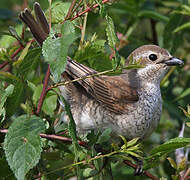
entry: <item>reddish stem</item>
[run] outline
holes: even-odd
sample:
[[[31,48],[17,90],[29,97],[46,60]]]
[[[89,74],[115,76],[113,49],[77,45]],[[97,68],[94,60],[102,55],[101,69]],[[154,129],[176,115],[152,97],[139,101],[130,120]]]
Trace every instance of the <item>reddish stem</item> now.
[[[99,6],[99,4],[96,4],[91,7],[88,7],[87,9],[80,13],[76,15],[72,18],[71,17],[71,21],[72,21],[80,16],[81,16],[87,12],[91,11]],[[109,0],[102,0],[102,2],[103,4],[109,2]]]
[[[43,102],[45,98],[46,92],[47,94],[48,83],[50,75],[50,65],[48,65],[48,67],[44,81],[43,86],[42,93],[41,93],[38,105],[37,109],[36,114],[39,115],[41,108],[43,104]]]
[[[42,133],[41,132],[40,137],[43,138],[54,140],[58,140],[70,143],[72,143],[72,139],[67,137],[60,136],[52,134],[46,134]],[[79,141],[78,139],[78,144],[84,147],[87,147],[87,143],[83,141]],[[0,129],[0,133],[7,133],[8,131],[8,129]]]

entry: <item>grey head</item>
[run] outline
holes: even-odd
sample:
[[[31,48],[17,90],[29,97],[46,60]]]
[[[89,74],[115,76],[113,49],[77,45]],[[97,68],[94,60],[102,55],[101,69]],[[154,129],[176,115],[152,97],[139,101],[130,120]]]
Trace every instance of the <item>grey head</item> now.
[[[139,61],[141,65],[142,65],[145,67],[137,70],[136,71],[136,77],[137,75],[139,79],[145,81],[143,82],[159,83],[167,72],[171,66],[183,65],[183,61],[174,57],[166,50],[155,45],[144,45],[136,49],[129,55],[128,60],[132,58],[133,62],[135,62]]]

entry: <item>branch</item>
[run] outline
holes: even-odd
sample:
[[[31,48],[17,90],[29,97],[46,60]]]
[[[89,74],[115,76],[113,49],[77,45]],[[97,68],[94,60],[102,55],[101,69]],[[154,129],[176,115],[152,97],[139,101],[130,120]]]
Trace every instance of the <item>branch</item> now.
[[[71,21],[72,21],[77,18],[81,16],[86,13],[91,11],[99,6],[99,4],[96,4],[91,7],[88,7],[87,9],[80,13],[79,13],[72,18],[71,17]],[[102,0],[103,5],[104,4],[110,1],[111,0]]]
[[[52,140],[58,140],[70,143],[72,143],[72,139],[67,137],[60,136],[52,134],[47,134],[41,133],[40,136],[42,138],[44,138]],[[80,146],[87,147],[87,143],[83,141],[78,140],[78,143]],[[5,133],[5,135],[8,131],[8,129],[0,129],[0,133]]]
[[[115,72],[115,69],[110,69],[112,70],[108,70],[101,72],[100,72],[93,74],[88,75],[78,78],[75,79],[70,81],[62,82],[58,83],[53,85],[48,88],[48,91],[58,87],[60,86],[64,86],[74,82],[76,82],[86,79],[99,76],[108,74],[109,73]],[[124,67],[116,70],[130,69],[137,68],[141,68],[145,66],[134,64],[131,65],[129,65],[125,67]]]
[[[48,87],[48,83],[50,75],[50,65],[48,65],[48,67],[44,81],[43,86],[42,93],[41,93],[37,108],[36,114],[39,115],[41,108],[43,104],[43,102],[45,98],[45,96],[47,92]]]

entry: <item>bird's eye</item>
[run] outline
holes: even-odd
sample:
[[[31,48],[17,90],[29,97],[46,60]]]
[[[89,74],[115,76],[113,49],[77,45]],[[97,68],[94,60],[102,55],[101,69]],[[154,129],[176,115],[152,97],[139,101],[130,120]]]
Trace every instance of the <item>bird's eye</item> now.
[[[149,57],[150,60],[153,61],[157,60],[157,55],[155,54],[150,54]]]

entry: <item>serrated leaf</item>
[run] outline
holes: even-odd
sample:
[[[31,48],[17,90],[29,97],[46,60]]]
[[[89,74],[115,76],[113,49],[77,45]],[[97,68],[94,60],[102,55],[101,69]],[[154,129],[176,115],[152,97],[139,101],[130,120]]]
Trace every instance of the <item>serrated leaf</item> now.
[[[107,37],[109,46],[114,49],[115,49],[116,45],[116,44],[118,41],[118,39],[116,35],[113,21],[111,17],[107,16],[106,17],[106,24],[107,22],[106,33]]]
[[[98,71],[103,71],[112,69],[112,65],[110,60],[109,57],[104,50],[105,48],[104,49],[105,40],[94,40],[90,41],[87,41],[81,50],[78,50],[75,54],[74,60],[75,59],[79,62],[84,64]]]
[[[152,150],[151,153],[153,155],[157,153],[167,153],[179,148],[184,147],[190,144],[190,138],[177,137],[177,138],[172,139],[157,147]]]
[[[4,146],[5,154],[9,165],[15,176],[18,180],[24,180],[26,175],[28,171],[34,167],[38,162],[40,158],[40,155],[42,151],[42,144],[41,139],[39,135],[39,133],[44,132],[45,128],[45,126],[41,118],[38,117],[33,115],[32,116],[28,115],[23,115],[16,118],[11,125],[8,130],[8,132],[5,137]]]
[[[3,116],[3,118],[1,119],[1,123],[5,118],[5,116],[6,112],[4,106],[4,104],[9,96],[13,93],[14,87],[13,85],[9,85],[4,91],[4,89],[0,89],[0,95],[1,93],[0,98],[0,117]]]
[[[18,110],[18,106],[19,108],[20,104],[24,97],[24,84],[22,82],[18,82],[13,85],[15,85],[14,87],[13,94],[12,92],[11,96],[8,97],[6,103],[6,111],[8,116],[10,116],[17,112]]]
[[[51,15],[52,17],[51,22],[54,23],[58,23],[63,22],[64,19],[67,13],[71,3],[69,2],[56,2],[52,4],[51,7]],[[47,11],[46,15],[48,15],[45,17],[49,17],[49,11]]]
[[[66,29],[66,34],[64,31],[64,27],[63,25],[62,32],[62,37],[56,38],[54,36],[54,32],[51,32],[49,36],[44,42],[42,48],[42,52],[46,62],[50,64],[50,67],[54,82],[59,82],[61,78],[61,74],[64,72],[67,60],[67,54],[69,47],[77,37],[73,32],[68,33],[68,28]],[[66,26],[73,26],[71,22],[66,24],[68,25]],[[69,28],[69,29],[73,29],[71,28]]]
[[[99,137],[97,143],[100,143],[101,145],[101,143],[109,141],[111,132],[112,132],[112,129],[111,128],[107,128],[107,129],[103,131],[101,135]]]
[[[171,166],[175,169],[177,169],[177,165],[173,159],[169,157],[167,158]]]

